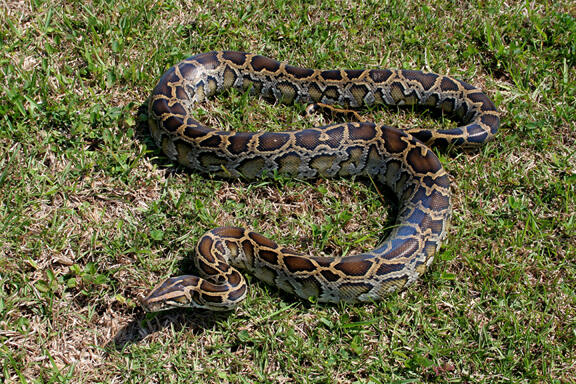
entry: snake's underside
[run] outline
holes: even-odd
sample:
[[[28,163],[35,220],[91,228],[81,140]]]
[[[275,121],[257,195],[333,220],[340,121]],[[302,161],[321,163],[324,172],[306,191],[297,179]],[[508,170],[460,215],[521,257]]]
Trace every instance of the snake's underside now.
[[[167,71],[154,89],[149,102],[149,123],[152,136],[167,156],[196,171],[224,177],[253,179],[267,175],[280,174],[301,178],[364,176],[388,187],[398,199],[398,215],[394,226],[383,243],[373,250],[358,255],[325,257],[308,256],[283,247],[255,232],[238,227],[222,227],[211,230],[199,240],[195,262],[200,276],[187,275],[169,278],[161,283],[142,300],[143,307],[150,312],[177,307],[194,307],[221,310],[233,309],[245,296],[247,291],[245,279],[236,267],[247,271],[264,281],[303,298],[315,297],[320,302],[367,302],[380,300],[387,294],[410,285],[426,271],[445,236],[451,212],[451,195],[448,175],[429,146],[474,148],[492,138],[499,126],[499,114],[493,103],[481,90],[451,77],[411,70],[374,69],[370,70],[318,70],[296,67],[254,54],[226,51],[205,53],[188,58]],[[422,106],[454,116],[463,125],[452,129],[429,130],[416,128],[403,131],[383,125],[361,122],[336,124],[298,131],[272,132],[231,132],[210,128],[193,119],[193,111],[196,104],[215,94],[235,87],[276,102],[305,104],[320,103],[352,109],[381,105],[396,106]]]

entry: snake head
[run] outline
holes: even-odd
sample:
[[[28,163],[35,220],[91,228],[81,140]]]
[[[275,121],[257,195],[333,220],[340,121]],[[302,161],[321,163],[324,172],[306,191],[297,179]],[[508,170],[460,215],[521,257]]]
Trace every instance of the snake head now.
[[[198,276],[184,275],[166,279],[149,292],[147,296],[139,301],[146,312],[157,312],[175,308],[190,307],[198,307],[193,297],[194,293],[198,286],[199,280]]]

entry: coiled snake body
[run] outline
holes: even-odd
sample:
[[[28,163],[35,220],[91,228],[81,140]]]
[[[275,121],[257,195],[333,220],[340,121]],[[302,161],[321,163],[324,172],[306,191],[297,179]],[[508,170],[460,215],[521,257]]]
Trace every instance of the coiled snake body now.
[[[368,302],[382,299],[386,294],[412,284],[429,266],[445,235],[451,212],[449,177],[428,145],[475,148],[493,137],[499,127],[499,113],[488,97],[477,88],[450,77],[410,70],[316,70],[291,66],[262,56],[238,52],[226,51],[205,53],[188,58],[167,71],[154,89],[149,101],[149,126],[154,139],[168,157],[196,171],[226,177],[252,179],[276,173],[307,179],[321,177],[365,176],[387,186],[397,197],[399,206],[396,224],[382,244],[370,252],[344,257],[311,257],[283,247],[257,233],[242,228],[224,227],[211,230],[199,240],[195,262],[202,277],[188,275],[169,278],[158,285],[141,302],[148,312],[177,307],[194,307],[221,310],[231,309],[245,297],[247,289],[244,277],[235,267],[248,271],[261,280],[304,298],[316,297],[319,302]],[[297,131],[252,133],[221,131],[204,126],[191,116],[194,105],[217,93],[230,88],[238,88],[277,102],[306,104],[313,103],[335,104],[347,108],[360,108],[375,105],[419,105],[455,115],[464,125],[452,129],[434,130],[411,129],[404,132],[387,126],[363,122],[337,124]]]

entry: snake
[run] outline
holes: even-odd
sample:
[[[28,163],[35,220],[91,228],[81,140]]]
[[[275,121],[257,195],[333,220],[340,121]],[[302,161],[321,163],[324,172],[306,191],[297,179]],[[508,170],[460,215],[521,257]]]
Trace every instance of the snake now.
[[[397,218],[376,249],[353,255],[311,256],[280,245],[253,230],[227,226],[212,229],[198,240],[194,262],[197,274],[170,277],[162,281],[139,301],[146,312],[153,312],[184,307],[226,311],[234,309],[247,296],[247,282],[240,269],[292,295],[322,303],[368,303],[382,300],[391,293],[409,287],[429,268],[446,235],[452,209],[449,176],[431,146],[448,150],[477,148],[493,138],[499,128],[500,114],[492,101],[481,89],[449,76],[415,70],[385,69],[321,70],[290,65],[258,54],[232,51],[214,51],[189,57],[167,70],[157,84],[148,100],[148,124],[153,139],[166,156],[195,172],[226,178],[251,180],[279,175],[300,179],[364,177],[388,189],[397,201]],[[387,125],[363,121],[348,121],[300,130],[244,132],[216,129],[202,124],[194,115],[199,103],[233,88],[275,103],[311,105],[320,104],[354,110],[380,106],[419,107],[437,111],[457,122],[457,128],[434,129],[410,128],[401,130]]]

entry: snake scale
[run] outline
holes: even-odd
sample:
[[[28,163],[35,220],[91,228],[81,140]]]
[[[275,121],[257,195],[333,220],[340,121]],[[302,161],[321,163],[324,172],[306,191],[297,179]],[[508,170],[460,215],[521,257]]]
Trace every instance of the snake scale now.
[[[390,292],[407,287],[426,271],[445,236],[451,213],[451,195],[448,175],[429,146],[474,148],[491,139],[499,127],[499,112],[491,100],[479,89],[451,77],[411,70],[376,69],[364,70],[317,70],[293,66],[259,55],[230,51],[200,53],[179,63],[162,75],[149,100],[149,126],[154,140],[168,157],[195,171],[223,177],[253,179],[272,174],[281,174],[301,179],[364,176],[388,187],[398,199],[398,214],[395,225],[386,238],[376,249],[357,255],[325,257],[308,256],[283,247],[259,234],[243,228],[223,227],[213,229],[200,238],[196,250],[195,264],[201,277],[190,275],[167,278],[140,301],[146,311],[157,311],[179,307],[192,307],[216,310],[230,310],[246,297],[247,283],[237,268],[247,271],[263,281],[303,298],[315,297],[319,302],[370,302],[380,300]],[[275,132],[230,132],[207,127],[192,117],[195,105],[214,95],[230,88],[237,88],[275,102],[308,104],[321,103],[351,109],[365,108],[375,105],[400,106],[422,106],[454,116],[462,125],[456,128],[432,130],[414,128],[402,131],[388,126],[366,122],[347,122],[297,131]]]

